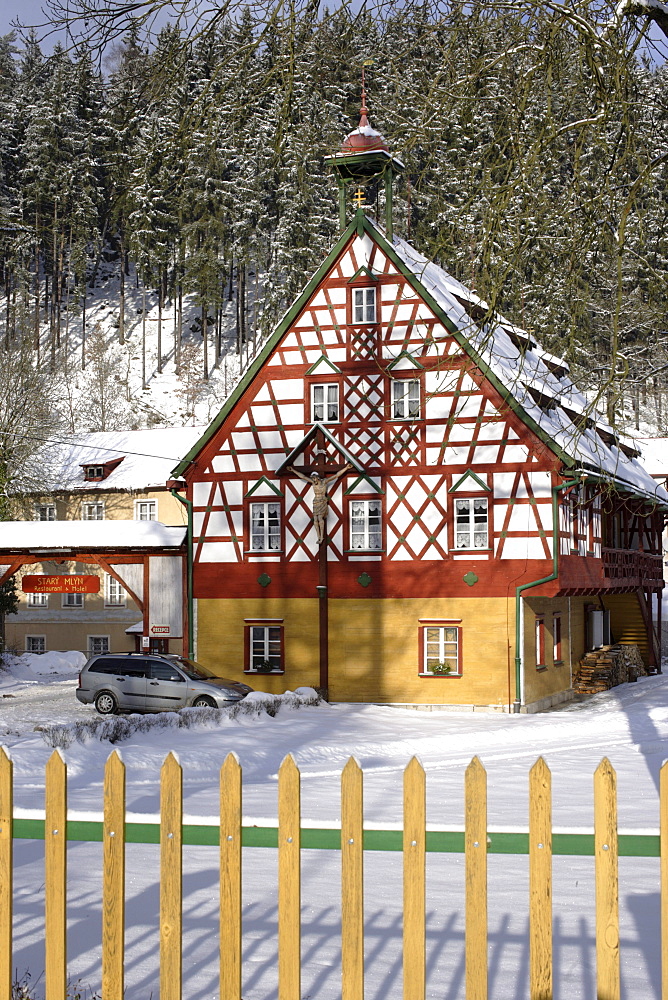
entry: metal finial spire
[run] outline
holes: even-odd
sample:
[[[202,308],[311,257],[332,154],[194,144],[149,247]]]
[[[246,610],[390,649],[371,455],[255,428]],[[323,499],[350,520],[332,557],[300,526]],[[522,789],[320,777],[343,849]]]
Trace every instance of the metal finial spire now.
[[[367,116],[368,115],[367,98],[365,86],[365,67],[368,61],[365,61],[362,66],[362,92],[361,97],[360,120],[359,128],[367,126],[369,124]]]

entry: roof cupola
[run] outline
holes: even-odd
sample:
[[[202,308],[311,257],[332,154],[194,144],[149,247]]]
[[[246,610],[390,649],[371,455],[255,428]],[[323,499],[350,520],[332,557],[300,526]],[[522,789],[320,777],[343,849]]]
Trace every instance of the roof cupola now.
[[[349,185],[354,184],[357,189],[353,199],[359,213],[370,207],[364,204],[364,188],[381,183],[384,187],[385,203],[385,228],[387,237],[391,240],[393,236],[392,213],[393,177],[404,169],[403,163],[391,154],[387,142],[381,133],[370,125],[363,66],[362,73],[362,96],[359,125],[345,137],[340,152],[324,157],[336,175],[339,189],[339,214],[341,230],[347,226],[347,194]]]

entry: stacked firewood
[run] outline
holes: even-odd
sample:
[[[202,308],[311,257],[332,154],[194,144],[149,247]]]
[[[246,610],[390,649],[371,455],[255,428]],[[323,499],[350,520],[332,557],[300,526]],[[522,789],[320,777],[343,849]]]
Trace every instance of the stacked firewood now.
[[[602,692],[620,684],[637,680],[638,676],[644,676],[648,673],[637,646],[633,645],[602,646],[600,649],[587,653],[574,670],[573,688],[576,693],[591,694]]]

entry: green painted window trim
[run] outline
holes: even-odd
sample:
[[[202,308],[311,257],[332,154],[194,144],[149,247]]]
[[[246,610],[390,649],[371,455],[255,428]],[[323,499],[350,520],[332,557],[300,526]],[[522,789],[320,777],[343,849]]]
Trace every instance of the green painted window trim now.
[[[448,493],[455,493],[463,483],[468,479],[473,479],[482,490],[491,493],[492,489],[479,478],[473,470],[469,469],[449,488]]]
[[[323,365],[323,363],[328,367],[333,374],[341,375],[342,373],[341,369],[334,364],[326,355],[322,354],[307,370],[304,374],[308,376],[313,375],[318,367]]]
[[[244,499],[249,499],[264,482],[277,496],[282,497],[284,496],[283,492],[276,486],[272,483],[263,475],[252,488],[245,494]]]

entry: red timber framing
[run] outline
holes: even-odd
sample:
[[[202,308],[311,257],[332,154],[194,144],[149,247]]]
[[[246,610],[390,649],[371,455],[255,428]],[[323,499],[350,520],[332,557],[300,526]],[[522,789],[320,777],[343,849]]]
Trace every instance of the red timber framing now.
[[[543,430],[537,417],[519,402],[466,337],[466,316],[459,326],[428,289],[434,286],[409,267],[373,224],[358,214],[256,359],[204,436],[173,472],[185,480],[193,507],[194,598],[199,599],[320,598],[320,680],[335,637],[328,633],[328,602],[341,599],[514,598],[517,588],[545,580],[526,596],[550,598],[634,591],[645,582],[649,607],[662,584],[657,544],[663,515],[637,495],[625,498],[630,517],[619,553],[605,536],[617,487],[603,466],[584,469]],[[330,488],[326,544],[318,544],[312,526],[312,488],[289,471],[290,464],[306,475],[315,470],[340,471],[347,462],[354,466]],[[281,508],[280,548],[258,552],[249,543],[249,502],[272,502]],[[382,527],[375,543],[356,549],[351,540],[351,508],[381,509]],[[373,289],[373,321],[359,323],[354,307],[354,291]],[[395,406],[397,381],[412,385],[412,413]],[[322,406],[328,394],[321,391],[316,412],[313,392],[316,385],[332,386],[331,409]],[[583,482],[562,495],[558,488],[575,477]],[[470,535],[461,527],[469,510]],[[485,526],[476,532],[476,513]],[[518,385],[524,360],[518,357]]]

